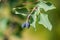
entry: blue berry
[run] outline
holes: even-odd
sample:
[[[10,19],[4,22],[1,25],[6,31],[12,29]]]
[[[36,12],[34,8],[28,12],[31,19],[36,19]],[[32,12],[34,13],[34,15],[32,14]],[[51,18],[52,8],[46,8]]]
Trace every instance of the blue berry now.
[[[26,24],[27,29],[28,28],[30,27],[30,23],[28,21]]]
[[[22,28],[25,28],[26,26],[26,24],[24,22],[22,25]]]
[[[28,22],[26,22],[22,24],[22,28],[26,28],[24,27],[29,28],[30,27],[30,23]]]

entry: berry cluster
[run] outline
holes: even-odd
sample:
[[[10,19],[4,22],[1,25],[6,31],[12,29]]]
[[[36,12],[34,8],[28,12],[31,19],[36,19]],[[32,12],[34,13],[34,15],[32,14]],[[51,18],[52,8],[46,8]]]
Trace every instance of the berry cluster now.
[[[29,28],[30,27],[30,23],[28,22],[26,22],[22,24],[22,28],[26,28],[24,27]]]
[[[22,28],[26,28],[24,27],[29,28],[30,28],[30,24],[29,19],[30,19],[30,15],[28,15],[26,22],[22,24]]]

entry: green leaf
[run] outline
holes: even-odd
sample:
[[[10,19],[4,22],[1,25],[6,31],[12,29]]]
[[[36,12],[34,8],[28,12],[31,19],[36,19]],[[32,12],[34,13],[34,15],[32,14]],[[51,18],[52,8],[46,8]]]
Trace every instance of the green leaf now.
[[[48,2],[44,1],[41,2],[37,4],[39,5],[36,6],[40,7],[40,15],[39,20],[41,21],[38,21],[38,23],[44,25],[44,27],[48,28],[50,31],[52,28],[52,26],[48,19],[48,15],[47,14],[43,14],[48,11],[56,8],[54,5]],[[45,12],[41,12],[41,8],[44,9]]]
[[[27,9],[22,7],[16,7],[18,8],[13,8],[12,11],[12,15],[17,16],[17,17],[22,19],[26,19],[27,15],[29,14]]]
[[[36,27],[36,22],[37,18],[36,20],[37,16],[39,16],[38,23],[44,25],[44,27],[48,28],[50,31],[52,28],[52,26],[48,19],[48,15],[46,14],[42,14],[48,11],[49,10],[55,9],[55,6],[52,4],[48,2],[42,1],[44,2],[41,2],[36,5],[37,6],[37,10],[36,8],[34,12],[33,10],[32,19],[31,27],[32,25],[35,29]],[[42,10],[40,9],[44,9],[45,12],[41,12]],[[39,22],[39,20],[40,20],[40,21]]]
[[[36,31],[36,27],[37,15],[39,15],[40,11],[39,6],[34,12],[33,10],[33,15],[32,13],[31,18],[30,23],[31,21],[31,26],[35,28],[35,32]]]
[[[28,14],[28,10],[25,8],[16,8],[15,10],[15,14],[19,14],[23,16],[27,16]]]
[[[35,28],[36,31],[36,13],[30,16],[34,19],[33,20],[31,24],[31,26]]]
[[[27,14],[17,12],[16,10],[15,13],[15,14],[19,14],[23,16],[27,16]]]
[[[28,10],[26,8],[16,8],[16,12],[17,11],[20,13],[26,13],[24,14],[28,13]]]
[[[39,7],[44,9],[46,11],[51,10],[56,8],[53,4],[45,1],[41,2],[36,5],[39,6]]]
[[[29,22],[30,22],[30,24],[34,21],[31,15]]]
[[[43,25],[44,25],[44,27],[48,28],[51,32],[52,26],[49,20],[48,19],[48,15],[43,13],[40,13],[40,21],[38,23]]]
[[[51,6],[53,4],[49,2],[44,3],[47,4],[49,6]]]

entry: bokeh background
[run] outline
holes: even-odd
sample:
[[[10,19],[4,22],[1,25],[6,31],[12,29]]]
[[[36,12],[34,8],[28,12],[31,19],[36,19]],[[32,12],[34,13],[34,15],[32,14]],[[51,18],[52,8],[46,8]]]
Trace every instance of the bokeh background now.
[[[35,31],[33,27],[31,27],[28,29],[26,28],[19,30],[17,34],[18,36],[13,35],[16,31],[17,33],[16,29],[17,30],[21,27],[17,28],[13,29],[15,30],[11,30],[11,27],[10,27],[8,22],[7,30],[6,28],[4,31],[0,32],[0,40],[4,40],[4,39],[7,35],[8,37],[8,39],[11,40],[60,40],[60,0],[46,0],[44,1],[49,1],[53,4],[55,5],[56,9],[48,11],[47,14],[50,16],[48,16],[50,21],[52,25],[53,26],[51,31],[50,31],[42,25],[36,23],[36,27],[37,31]],[[15,8],[17,4],[17,6],[21,4],[21,3],[25,4],[25,6],[30,12],[31,8],[31,5],[32,7],[33,8],[35,4],[34,4],[31,2],[36,2],[38,0],[17,0],[19,1],[15,0],[7,0],[9,1],[5,0],[0,0],[1,1],[3,2],[0,2],[0,21],[1,23],[1,20],[5,20],[5,18],[8,18],[10,22],[15,22],[15,21],[19,23],[20,22],[22,21],[23,22],[26,20],[20,19],[20,16],[18,15],[16,16],[14,15],[15,16],[11,15],[11,11],[14,6]],[[18,33],[20,33],[20,31],[22,36],[23,37],[17,37],[19,36]],[[24,2],[29,1],[26,3]],[[19,25],[18,23],[17,26]],[[33,7],[32,5],[33,4]],[[0,25],[1,25],[2,24],[0,24]],[[3,25],[4,25],[4,24],[3,23]],[[1,30],[0,29],[0,31],[1,31]],[[22,30],[23,31],[21,31],[21,30]],[[13,32],[13,33],[12,34],[12,32]],[[5,36],[5,35],[6,35],[6,36]]]

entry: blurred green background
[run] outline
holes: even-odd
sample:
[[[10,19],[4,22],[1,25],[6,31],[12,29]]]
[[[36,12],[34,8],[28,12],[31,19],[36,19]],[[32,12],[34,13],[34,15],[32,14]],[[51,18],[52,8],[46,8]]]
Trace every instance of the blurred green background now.
[[[37,31],[34,31],[34,28],[33,27],[30,27],[29,29],[25,28],[25,29],[23,29],[23,31],[22,31],[22,38],[19,37],[13,36],[12,35],[9,35],[9,31],[5,33],[11,37],[9,37],[9,40],[60,40],[60,0],[45,0],[45,1],[50,1],[51,3],[54,4],[56,8],[57,9],[51,10],[46,13],[50,16],[48,16],[49,17],[49,19],[53,27],[52,27],[52,30],[50,31],[42,25],[36,23],[36,29],[37,29]],[[0,20],[1,18],[5,17],[5,16],[12,19],[11,20],[15,20],[16,21],[17,19],[20,19],[18,17],[14,17],[10,15],[10,13],[9,13],[10,12],[10,9],[11,9],[16,6],[15,5],[19,4],[18,5],[22,3],[22,0],[19,0],[19,2],[18,3],[15,3],[15,2],[18,2],[16,1],[14,2],[14,0],[13,1],[11,0],[12,3],[10,3],[11,6],[11,8],[10,8],[9,4],[7,4],[8,6],[6,6],[6,4],[3,4],[3,7],[2,8],[0,8],[0,13],[5,13],[6,12],[6,13],[9,13],[9,14],[5,15],[4,14],[0,14],[1,17],[0,17]],[[27,5],[29,5],[29,6],[27,6],[28,8],[27,9],[29,9],[31,7],[31,4],[30,5],[27,3]],[[38,0],[27,0],[27,1],[33,1],[34,2]],[[4,39],[2,37],[0,37],[0,40]],[[6,29],[9,30],[10,28]],[[19,22],[20,20],[17,21]],[[25,0],[23,0],[25,2]],[[2,17],[1,15],[3,15]],[[13,2],[14,2],[14,5]],[[2,9],[2,11],[1,10]],[[11,16],[9,17],[9,16]],[[1,4],[1,3],[0,3]],[[9,6],[9,7],[8,7]],[[6,10],[6,11],[5,11]],[[9,10],[9,11],[8,11]],[[4,12],[3,12],[4,11]],[[7,16],[8,15],[8,16]],[[12,18],[11,18],[12,17]],[[15,18],[16,18],[16,19]],[[9,20],[10,20],[10,19]]]

